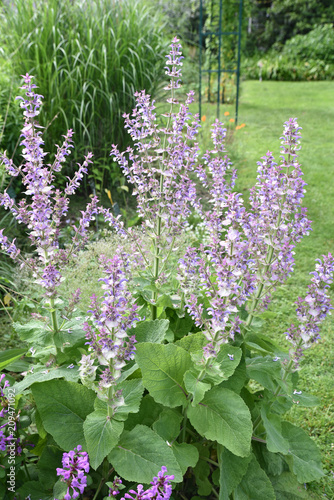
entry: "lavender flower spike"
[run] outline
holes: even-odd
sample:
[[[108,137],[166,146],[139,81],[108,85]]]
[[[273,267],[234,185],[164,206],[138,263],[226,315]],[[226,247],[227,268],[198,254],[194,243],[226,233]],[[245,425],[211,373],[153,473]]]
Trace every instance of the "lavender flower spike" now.
[[[172,487],[170,483],[174,479],[174,475],[167,475],[167,469],[164,465],[158,473],[158,477],[154,477],[151,483],[152,486],[148,489],[144,491],[143,485],[139,484],[136,491],[132,490],[124,496],[121,500],[129,499],[134,500],[166,500],[170,499],[172,492]]]
[[[15,239],[12,243],[0,230],[0,247],[14,260],[22,262],[30,267],[38,283],[46,290],[45,295],[53,300],[62,279],[61,274],[61,268],[68,260],[70,253],[74,252],[87,241],[87,231],[90,222],[98,212],[97,205],[97,197],[93,199],[83,214],[78,228],[74,226],[75,234],[71,246],[64,250],[60,248],[59,240],[60,228],[63,216],[68,212],[69,202],[68,196],[73,194],[78,187],[91,161],[92,154],[88,153],[84,161],[67,185],[63,193],[54,187],[55,173],[60,171],[64,162],[71,151],[73,130],[68,130],[61,146],[57,146],[57,151],[53,164],[44,164],[44,158],[46,154],[43,149],[42,127],[38,123],[36,118],[39,114],[43,96],[36,93],[36,86],[32,81],[33,77],[27,74],[24,77],[24,84],[21,88],[24,92],[24,97],[18,97],[25,120],[21,135],[21,141],[23,161],[22,166],[16,167],[5,155],[0,155],[0,159],[11,176],[21,175],[26,197],[16,205],[7,192],[0,194],[0,206],[10,210],[18,222],[26,225],[29,232],[29,237],[36,250],[36,257],[30,261],[24,260],[15,244]]]
[[[297,307],[296,311],[299,322],[298,327],[292,324],[286,333],[288,339],[294,347],[292,356],[296,366],[298,366],[299,360],[303,353],[303,349],[307,348],[320,339],[319,333],[320,329],[320,325],[333,308],[331,305],[329,296],[326,292],[333,280],[334,266],[334,259],[330,252],[327,256],[323,256],[323,262],[317,258],[316,270],[312,274],[311,283],[308,287],[309,292],[304,299],[300,298],[296,301]]]
[[[87,452],[81,452],[82,448],[79,444],[76,448],[68,453],[64,453],[62,461],[63,468],[57,468],[57,475],[62,476],[62,480],[67,483],[68,487],[67,492],[64,497],[64,500],[69,500],[78,498],[81,493],[82,495],[87,484],[87,478],[85,474],[89,472],[90,466]],[[70,494],[70,488],[72,488],[72,494]]]
[[[127,286],[129,277],[127,256],[120,257],[116,255],[113,259],[107,259],[102,256],[100,261],[105,277],[100,280],[105,291],[101,304],[95,296],[91,296],[91,317],[84,325],[91,355],[82,357],[80,373],[82,383],[97,391],[99,399],[107,400],[110,407],[115,408],[122,405],[124,401],[119,391],[114,391],[117,381],[126,362],[133,359],[136,341],[134,336],[128,336],[127,330],[134,326],[135,322],[139,320],[137,313],[137,307]],[[98,360],[99,364],[105,367],[97,388],[94,383],[96,366],[93,366],[94,359]]]

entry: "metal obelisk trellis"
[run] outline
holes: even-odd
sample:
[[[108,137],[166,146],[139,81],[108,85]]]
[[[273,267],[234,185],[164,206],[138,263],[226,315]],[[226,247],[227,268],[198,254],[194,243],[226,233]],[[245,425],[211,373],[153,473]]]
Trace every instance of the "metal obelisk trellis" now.
[[[219,114],[221,99],[220,93],[221,75],[224,73],[236,73],[236,79],[235,117],[235,124],[237,124],[238,118],[239,85],[240,83],[240,60],[241,38],[243,0],[200,0],[200,16],[199,39],[199,114],[201,119],[202,113],[202,78],[204,73],[208,73],[208,96],[210,96],[211,90],[211,75],[217,73],[217,118],[219,118]],[[208,65],[208,69],[203,69],[203,50],[204,52],[207,37],[214,37],[218,37],[218,48],[216,60],[217,68],[212,70],[212,57],[209,57]],[[226,59],[225,54],[222,54],[222,39],[226,36],[230,36],[237,37],[236,46],[236,59],[227,61],[235,66],[232,68],[226,67]],[[229,2],[230,7],[232,4],[235,8],[235,14],[238,18],[236,30],[228,31],[224,25],[223,18],[223,8]],[[211,8],[211,23],[210,30],[205,30],[204,23],[204,8]],[[215,19],[213,15],[213,7],[215,3],[219,3],[219,15]]]

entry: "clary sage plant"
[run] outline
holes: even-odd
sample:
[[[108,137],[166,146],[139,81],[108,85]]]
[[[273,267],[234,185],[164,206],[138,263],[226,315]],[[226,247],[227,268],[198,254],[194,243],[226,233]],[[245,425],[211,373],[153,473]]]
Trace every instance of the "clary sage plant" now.
[[[308,434],[283,417],[293,405],[315,406],[318,399],[297,389],[303,351],[319,340],[319,326],[331,309],[327,289],[332,282],[333,258],[330,254],[317,261],[306,296],[297,300],[296,321],[285,334],[291,345],[289,353],[266,336],[254,320],[268,305],[276,288],[287,280],[294,268],[294,247],[311,230],[306,209],[302,207],[305,185],[298,159],[301,135],[296,119],[286,121],[281,139],[282,156],[278,163],[269,151],[258,163],[258,178],[250,194],[249,211],[244,206],[242,196],[235,191],[236,173],[225,150],[226,129],[217,120],[212,127],[212,149],[201,156],[197,141],[200,121],[188,111],[195,94],[191,91],[183,104],[179,102],[182,60],[180,41],[174,38],[167,61],[169,111],[157,118],[154,103],[144,90],[135,94],[137,106],[124,122],[134,144],[123,153],[113,144],[110,155],[118,162],[137,199],[137,212],[142,221],[141,231],[133,232],[93,197],[75,227],[72,242],[62,243],[59,230],[69,207],[69,198],[77,189],[93,158],[89,153],[62,193],[54,187],[54,180],[72,149],[72,131],[68,131],[51,164],[45,163],[42,130],[37,120],[42,100],[30,75],[25,75],[21,103],[25,119],[22,131],[22,165],[17,167],[5,155],[1,158],[11,176],[21,176],[26,196],[16,203],[6,192],[0,196],[0,204],[10,210],[19,223],[26,225],[33,252],[25,256],[1,229],[0,245],[18,265],[27,267],[41,292],[41,303],[28,323],[13,325],[22,340],[22,348],[1,352],[0,492],[4,499],[67,500],[78,498],[105,499],[183,499],[218,498],[222,500],[305,498],[304,484],[323,477],[320,454]],[[58,292],[68,260],[87,242],[90,221],[100,216],[131,244],[131,255],[120,246],[112,259],[100,255],[102,297],[91,296],[91,307],[84,316],[77,311],[80,289],[68,300]],[[189,216],[194,212],[202,219],[203,239],[181,254],[178,248],[179,235],[189,230]],[[208,196],[203,204],[197,195],[198,185]],[[177,270],[170,265],[171,256],[178,255]]]

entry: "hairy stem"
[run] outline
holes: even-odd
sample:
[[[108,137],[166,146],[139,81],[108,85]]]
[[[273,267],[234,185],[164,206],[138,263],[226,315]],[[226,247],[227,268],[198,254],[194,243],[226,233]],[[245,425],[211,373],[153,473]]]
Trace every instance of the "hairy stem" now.
[[[51,313],[51,317],[53,333],[58,333],[59,329],[57,318],[56,310],[54,304],[54,298],[51,298],[50,301]]]

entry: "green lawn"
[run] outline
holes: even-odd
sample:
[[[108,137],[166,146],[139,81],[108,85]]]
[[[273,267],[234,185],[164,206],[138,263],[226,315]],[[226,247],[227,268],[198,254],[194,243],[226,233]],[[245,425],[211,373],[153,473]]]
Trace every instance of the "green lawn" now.
[[[248,81],[242,83],[239,107],[239,124],[246,123],[245,127],[234,132],[227,146],[228,152],[238,170],[239,179],[236,188],[248,199],[248,189],[254,184],[256,177],[256,163],[269,149],[279,162],[279,148],[283,122],[292,117],[297,117],[299,124],[302,128],[302,149],[300,153],[300,160],[307,184],[304,204],[309,210],[309,217],[313,222],[313,231],[297,246],[295,272],[286,285],[277,291],[269,311],[264,314],[266,332],[285,343],[284,333],[289,325],[295,320],[295,301],[299,295],[304,297],[309,278],[308,273],[314,269],[314,261],[323,254],[334,251],[334,82],[268,82]],[[334,319],[330,318],[322,327],[322,342],[306,352],[300,373],[300,388],[320,396],[321,406],[316,408],[301,408],[296,405],[288,416],[304,428],[316,441],[322,452],[324,466],[327,476],[320,484],[313,483],[310,488],[315,498],[334,499],[334,389],[333,385],[334,371],[334,350],[333,345]],[[215,117],[216,105],[204,105],[203,112],[206,116],[206,120],[203,124],[203,136],[205,147],[209,147],[208,137],[210,124]],[[228,123],[229,119],[234,116],[234,106],[221,105],[220,117]],[[226,111],[231,112],[228,117],[223,116]]]

